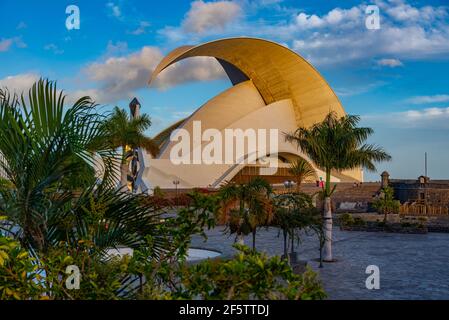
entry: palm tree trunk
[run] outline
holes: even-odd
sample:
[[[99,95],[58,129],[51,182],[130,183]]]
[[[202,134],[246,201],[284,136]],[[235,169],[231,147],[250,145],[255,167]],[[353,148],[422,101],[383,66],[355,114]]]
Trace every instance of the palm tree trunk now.
[[[287,243],[287,232],[284,228],[283,232],[284,242],[284,258],[288,260],[288,256]]]
[[[235,243],[242,245],[244,245],[244,238],[243,234],[237,234],[235,241]]]
[[[330,185],[330,170],[326,170],[326,185],[325,192],[324,215],[323,214],[324,221],[324,225],[325,239],[323,256],[323,260],[329,262],[333,261],[332,252],[332,214],[331,201],[330,192],[331,194]]]
[[[291,236],[291,252],[293,255],[294,251],[294,231],[292,231]]]
[[[253,243],[252,248],[254,252],[256,248],[255,244],[256,242],[256,230],[255,228],[252,232],[252,242],[253,240],[252,245]]]

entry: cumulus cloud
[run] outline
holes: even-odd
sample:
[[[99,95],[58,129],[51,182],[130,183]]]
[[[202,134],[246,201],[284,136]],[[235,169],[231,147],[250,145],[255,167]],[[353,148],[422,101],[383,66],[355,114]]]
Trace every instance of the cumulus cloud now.
[[[337,8],[333,9],[326,14],[324,16],[320,17],[314,14],[310,15],[304,13],[300,13],[296,16],[295,21],[296,26],[300,29],[308,29],[329,27],[348,28],[355,25],[360,23],[360,19],[362,15],[361,7],[353,7],[349,9],[343,9]]]
[[[124,41],[119,41],[115,42],[109,41],[108,42],[106,50],[106,54],[105,54],[107,57],[119,55],[126,53],[128,50],[128,43]]]
[[[204,33],[210,30],[222,30],[230,23],[235,21],[241,14],[241,8],[237,3],[229,1],[220,1],[207,3],[201,0],[198,0],[191,3],[191,7],[182,23],[182,27],[188,32],[195,33]]]
[[[158,47],[147,47],[123,57],[112,57],[108,58],[104,61],[93,63],[88,66],[82,71],[90,80],[96,84],[97,88],[88,90],[81,90],[76,93],[93,96],[98,102],[103,103],[113,102],[118,99],[130,98],[134,95],[134,91],[147,86],[152,72],[156,66],[164,56]],[[215,59],[204,57],[197,57],[183,61],[171,66],[162,72],[155,81],[154,86],[161,88],[166,88],[178,84],[191,81],[205,81],[217,79],[225,77],[223,69]]]
[[[366,5],[362,4],[346,8],[338,7],[321,14],[305,11],[300,12],[295,8],[282,6],[282,10],[273,5],[272,9],[285,18],[279,21],[257,19],[257,10],[265,10],[254,2],[241,0],[237,3],[226,1],[210,2],[194,1],[180,26],[163,28],[159,33],[173,42],[183,43],[188,40],[198,42],[206,41],[214,37],[248,36],[265,38],[284,43],[314,64],[321,65],[332,65],[368,59],[381,60],[385,57],[392,56],[402,63],[408,60],[422,60],[448,56],[449,50],[449,8],[445,6],[422,6],[412,5],[403,0],[377,0],[373,2],[380,7],[381,21],[380,30],[368,30],[365,25],[366,14],[365,13]],[[393,61],[385,61],[385,66],[396,66]],[[267,1],[278,5],[277,1]],[[225,10],[219,6],[228,6]]]
[[[4,89],[4,87],[8,89],[10,93],[15,93],[19,95],[24,92],[27,92],[36,81],[39,80],[39,75],[34,73],[25,73],[23,74],[13,75],[0,79],[0,88]]]
[[[449,129],[449,107],[442,107],[438,108],[430,108],[415,110],[413,109],[402,112],[396,112],[377,114],[371,114],[362,116],[362,119],[368,123],[372,124],[388,126],[396,128],[411,128],[434,129]]]
[[[242,8],[238,3],[230,1],[225,1],[205,2],[202,0],[197,0],[192,2],[189,10],[186,14],[179,27],[168,26],[159,31],[160,34],[172,41],[181,41],[193,35],[200,36],[222,33],[232,24],[239,20],[243,12]]]
[[[449,100],[449,95],[445,94],[438,94],[440,95],[422,96],[417,96],[407,99],[407,102],[414,104],[424,104],[435,103],[448,102]]]
[[[398,59],[389,59],[385,58],[387,59],[381,59],[377,61],[377,64],[380,66],[384,66],[391,67],[391,68],[403,66],[403,63]]]
[[[377,1],[376,5],[377,4],[383,12],[384,11],[390,17],[395,20],[401,22],[409,23],[413,23],[427,21],[433,21],[436,19],[443,18],[447,17],[447,13],[446,8],[440,7],[424,6],[420,8],[415,7],[402,0],[397,1]]]

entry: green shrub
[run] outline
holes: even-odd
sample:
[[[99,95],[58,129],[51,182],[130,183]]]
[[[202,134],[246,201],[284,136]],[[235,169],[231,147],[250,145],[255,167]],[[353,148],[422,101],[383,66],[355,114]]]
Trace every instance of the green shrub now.
[[[156,197],[161,197],[161,198],[165,197],[165,194],[159,186],[155,186],[157,187],[154,187],[153,194]]]
[[[356,226],[364,226],[366,225],[366,221],[364,220],[360,217],[355,217],[353,221],[353,225]]]
[[[354,219],[352,215],[348,213],[343,213],[345,214],[341,214],[339,218],[340,225],[345,226],[350,226],[354,224]]]
[[[41,278],[38,273],[38,268],[35,259],[29,256],[28,252],[22,248],[18,242],[8,237],[0,236],[0,300],[14,300],[39,299],[44,289],[40,282]]]
[[[168,292],[159,287],[159,291],[154,288],[158,286],[153,282],[148,283],[141,298],[158,299],[209,299],[228,300],[267,299],[288,299],[301,300],[322,299],[326,297],[320,282],[317,278],[317,274],[308,268],[304,274],[300,275],[294,274],[292,269],[286,261],[277,256],[270,258],[263,254],[258,253],[245,246],[235,245],[239,252],[235,258],[227,260],[207,260],[192,266],[183,265],[176,272],[171,274],[172,283],[177,282]]]

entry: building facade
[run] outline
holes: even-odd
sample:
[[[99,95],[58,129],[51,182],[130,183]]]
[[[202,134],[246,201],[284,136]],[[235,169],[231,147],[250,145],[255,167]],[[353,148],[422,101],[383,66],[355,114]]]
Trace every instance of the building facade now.
[[[263,176],[272,183],[282,183],[289,175],[288,170],[290,163],[299,157],[309,160],[295,145],[285,141],[284,133],[293,132],[299,127],[308,127],[322,120],[331,111],[343,116],[345,112],[337,96],[317,70],[301,56],[287,48],[266,40],[250,38],[233,38],[214,41],[196,46],[182,46],[169,53],[157,66],[151,76],[150,84],[168,67],[184,59],[201,56],[213,57],[220,63],[232,84],[230,88],[214,97],[200,107],[190,116],[164,130],[154,137],[160,145],[161,151],[155,159],[144,152],[142,161],[146,164],[142,179],[146,186],[166,188],[173,188],[175,181],[178,188],[210,187],[214,189],[226,181],[245,181],[254,176]],[[331,180],[335,182],[363,181],[363,172],[359,169],[340,172],[333,172]],[[211,153],[211,144],[224,139],[230,130],[235,134],[230,148],[223,148],[218,155],[216,147]],[[187,134],[189,148],[180,156],[184,162],[180,164],[173,161],[176,156],[180,155],[180,138]],[[229,153],[237,153],[238,138],[248,141],[244,146],[244,153],[240,152],[240,157],[228,161]],[[248,143],[255,133],[258,140],[265,133],[265,145]],[[316,180],[325,177],[324,173],[311,162],[316,171]],[[204,158],[205,149],[213,161]],[[200,155],[204,156],[199,160],[194,157]],[[198,126],[201,134],[198,139]]]

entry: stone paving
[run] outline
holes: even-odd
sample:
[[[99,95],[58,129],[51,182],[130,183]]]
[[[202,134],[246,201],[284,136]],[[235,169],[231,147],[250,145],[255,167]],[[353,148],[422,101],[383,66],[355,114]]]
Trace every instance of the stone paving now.
[[[378,232],[367,232],[341,231],[335,227],[334,232],[334,257],[338,261],[331,263],[325,263],[322,269],[318,269],[319,245],[318,240],[313,236],[305,235],[298,251],[300,260],[307,260],[309,265],[320,274],[325,289],[330,299],[449,299],[449,234],[442,233],[414,234],[397,234]],[[222,227],[207,231],[208,239],[205,243],[202,238],[195,237],[192,242],[192,247],[212,249],[222,252],[224,256],[231,256],[236,252],[232,247],[234,236],[224,235]],[[267,230],[262,229],[257,233],[256,244],[257,249],[270,255],[281,255],[283,250],[282,238],[278,236],[278,229],[271,228]],[[365,272],[367,265],[377,265],[380,269],[380,290],[368,290],[365,286],[365,281],[368,276]],[[251,236],[245,238],[246,245],[251,245]]]

